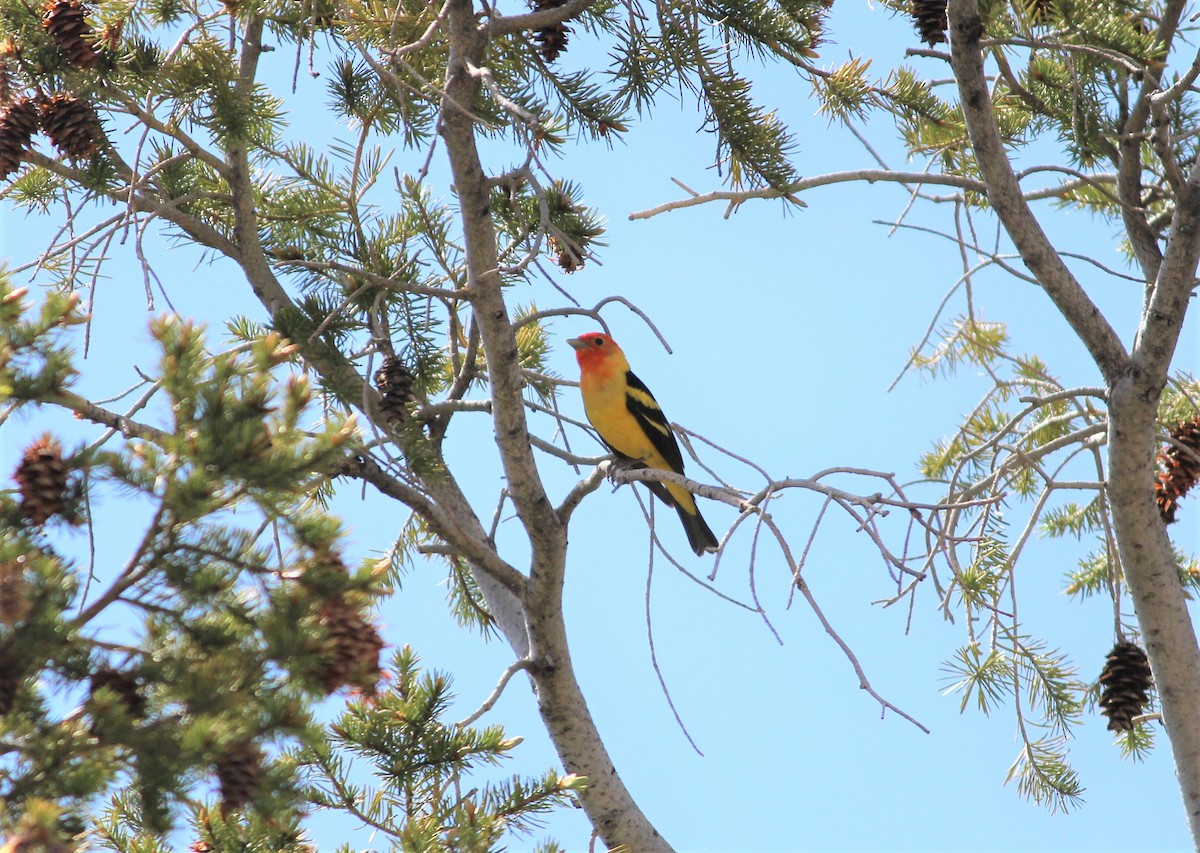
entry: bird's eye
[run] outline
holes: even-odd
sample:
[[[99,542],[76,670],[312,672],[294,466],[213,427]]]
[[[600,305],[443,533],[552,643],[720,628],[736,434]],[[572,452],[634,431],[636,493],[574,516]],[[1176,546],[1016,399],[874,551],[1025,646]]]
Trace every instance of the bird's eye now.
[[[605,343],[604,342],[603,338],[596,338],[594,342],[596,346],[601,346]]]

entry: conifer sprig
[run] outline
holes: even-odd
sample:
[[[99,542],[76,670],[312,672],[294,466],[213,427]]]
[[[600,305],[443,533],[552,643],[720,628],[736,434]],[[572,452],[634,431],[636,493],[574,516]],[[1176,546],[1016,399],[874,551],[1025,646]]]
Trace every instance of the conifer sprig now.
[[[522,739],[508,737],[500,726],[477,728],[456,725],[446,719],[451,697],[448,676],[422,671],[419,657],[407,646],[393,654],[389,690],[372,703],[355,703],[331,728],[331,746],[326,749],[299,749],[291,751],[288,762],[305,779],[305,795],[318,807],[351,807],[401,847],[438,851],[495,849],[514,836],[523,837],[536,830],[548,811],[566,804],[587,784],[585,778],[548,772],[539,778],[514,776],[504,779],[488,779],[489,771],[509,758]],[[361,774],[350,774],[350,757],[369,765],[373,779],[363,784]],[[401,721],[401,725],[383,725],[388,721]]]
[[[343,687],[374,688],[381,642],[363,643],[374,632],[372,606],[387,587],[374,563],[349,571],[337,557],[343,532],[310,498],[314,477],[344,455],[356,437],[352,422],[328,419],[314,432],[309,421],[313,396],[302,376],[287,373],[297,349],[275,333],[260,333],[222,353],[210,353],[203,329],[166,317],[152,326],[162,354],[155,385],[163,396],[164,422],[129,426],[144,439],[98,450],[84,460],[94,487],[107,482],[141,496],[149,509],[144,536],[125,566],[80,585],[80,568],[57,555],[43,532],[26,530],[28,501],[58,513],[59,485],[49,495],[47,475],[20,474],[22,494],[0,494],[0,583],[7,596],[0,618],[0,731],[24,768],[0,786],[14,816],[39,797],[54,800],[68,812],[81,814],[99,795],[118,794],[109,826],[113,839],[164,831],[176,821],[198,778],[219,778],[223,827],[212,828],[210,814],[200,822],[219,838],[238,830],[279,840],[280,824],[299,821],[296,796],[261,745],[307,738],[311,705],[329,691]],[[0,309],[5,341],[3,375],[17,404],[56,401],[95,414],[65,388],[73,357],[60,340],[69,330],[78,300],[51,295],[37,312],[4,281]],[[84,713],[63,715],[59,693],[86,689]],[[120,611],[137,629],[99,628]],[[314,564],[341,567],[313,575]],[[52,444],[37,445],[58,460]]]

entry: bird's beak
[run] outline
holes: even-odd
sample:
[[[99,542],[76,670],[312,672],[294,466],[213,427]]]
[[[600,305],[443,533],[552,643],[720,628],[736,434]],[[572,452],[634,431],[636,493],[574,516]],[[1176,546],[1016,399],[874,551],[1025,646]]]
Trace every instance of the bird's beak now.
[[[588,343],[578,338],[573,338],[566,341],[573,349],[578,350],[584,349]]]

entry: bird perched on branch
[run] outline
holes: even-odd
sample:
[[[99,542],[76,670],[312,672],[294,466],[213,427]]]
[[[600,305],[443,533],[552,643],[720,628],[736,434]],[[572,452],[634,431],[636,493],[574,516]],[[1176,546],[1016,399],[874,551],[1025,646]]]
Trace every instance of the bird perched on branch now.
[[[567,341],[575,351],[581,372],[581,389],[586,415],[604,443],[619,459],[653,469],[684,473],[683,457],[673,431],[653,395],[631,370],[623,351],[607,334],[591,332]],[[649,489],[666,504],[675,508],[683,525],[690,545],[697,555],[717,551],[717,539],[700,514],[694,496],[684,488],[675,484],[647,482]]]

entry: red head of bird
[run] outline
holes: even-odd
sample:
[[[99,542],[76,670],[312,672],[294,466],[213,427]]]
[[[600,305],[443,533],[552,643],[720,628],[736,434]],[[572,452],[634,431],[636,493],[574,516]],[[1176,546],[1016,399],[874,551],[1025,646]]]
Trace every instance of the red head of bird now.
[[[576,359],[584,375],[606,375],[616,370],[628,371],[628,363],[619,345],[607,334],[600,332],[587,332],[576,338],[568,339],[567,343],[575,350]]]

